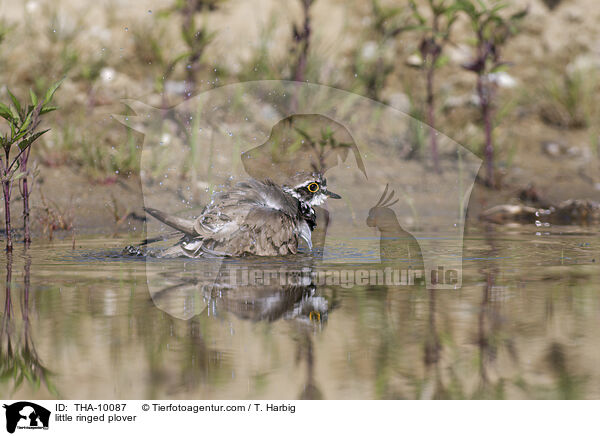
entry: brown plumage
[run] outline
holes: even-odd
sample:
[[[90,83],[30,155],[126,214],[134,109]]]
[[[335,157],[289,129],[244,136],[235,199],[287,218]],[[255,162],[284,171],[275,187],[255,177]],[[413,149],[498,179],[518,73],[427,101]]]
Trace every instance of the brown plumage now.
[[[324,181],[317,173],[306,174],[299,187],[279,187],[269,180],[261,181],[252,179],[237,184],[230,190],[217,193],[198,218],[192,221],[166,214],[155,209],[145,208],[148,213],[164,223],[182,232],[184,236],[177,245],[161,253],[160,257],[238,256],[249,254],[263,256],[270,256],[296,254],[300,239],[304,239],[312,249],[311,232],[315,222],[315,214],[310,201],[295,192],[296,188],[306,192],[306,185],[310,183],[319,183],[318,192],[313,193],[316,199],[326,196],[340,197],[327,191]]]

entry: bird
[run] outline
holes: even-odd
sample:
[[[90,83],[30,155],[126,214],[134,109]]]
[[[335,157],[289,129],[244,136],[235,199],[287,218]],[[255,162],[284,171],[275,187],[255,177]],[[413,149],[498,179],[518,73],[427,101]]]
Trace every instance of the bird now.
[[[152,208],[145,208],[147,213],[167,225],[181,232],[183,236],[176,245],[160,253],[157,257],[235,257],[248,255],[269,256],[296,254],[301,240],[306,242],[312,251],[312,232],[316,226],[316,215],[314,207],[322,204],[329,198],[338,199],[342,197],[328,190],[325,177],[319,172],[300,171],[280,186],[268,179],[262,180],[250,179],[239,182],[231,188],[217,193],[196,219],[192,220],[170,215]]]

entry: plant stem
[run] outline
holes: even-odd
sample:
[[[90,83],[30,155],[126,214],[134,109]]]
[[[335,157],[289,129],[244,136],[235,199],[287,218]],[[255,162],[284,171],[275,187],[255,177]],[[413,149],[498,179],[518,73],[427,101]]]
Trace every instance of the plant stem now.
[[[13,244],[12,245],[11,227],[10,204],[10,187],[11,181],[6,179],[2,182],[3,188],[4,199],[5,213],[5,221],[6,243],[6,252],[12,252]],[[5,179],[7,176],[5,174]]]
[[[20,156],[20,161],[21,159],[20,165],[24,175],[22,183],[23,210],[24,232],[24,242],[27,247],[31,241],[29,219],[30,214],[29,201],[29,191],[27,169],[27,165],[29,156],[30,148],[28,148],[26,152]]]
[[[310,16],[310,8],[314,0],[301,0],[303,15],[303,23],[302,30],[299,32],[294,24],[294,41],[297,47],[301,47],[293,72],[293,78],[295,81],[304,82],[310,42],[311,27]],[[296,93],[293,93],[290,105],[291,112],[295,112],[297,110],[298,102],[298,97]]]
[[[296,35],[296,42],[303,45],[302,46],[296,66],[294,76],[294,80],[303,82],[305,79],[305,73],[307,61],[310,42],[311,27],[309,11],[313,0],[302,0],[303,16],[304,16],[303,23],[303,30]]]
[[[484,83],[484,76],[480,73],[477,80],[477,90],[480,101],[481,109],[484,123],[485,137],[485,146],[484,153],[486,164],[486,182],[487,186],[492,187],[494,186],[494,151],[492,133],[491,111],[490,102],[490,96],[491,88]]]
[[[6,321],[10,320],[12,313],[11,285],[12,279],[12,254],[8,252],[6,262],[6,293],[4,313],[4,317]]]
[[[435,173],[440,173],[438,149],[437,144],[437,137],[435,127],[434,83],[435,59],[429,67],[427,71],[427,121],[430,127],[430,144]]]

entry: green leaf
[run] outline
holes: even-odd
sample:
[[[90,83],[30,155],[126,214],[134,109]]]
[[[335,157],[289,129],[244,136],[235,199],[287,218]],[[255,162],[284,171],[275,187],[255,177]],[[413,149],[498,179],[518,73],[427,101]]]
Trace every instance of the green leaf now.
[[[510,17],[510,21],[515,21],[523,19],[527,15],[529,11],[528,8],[526,8],[522,10],[511,15]]]
[[[475,7],[470,0],[458,0],[456,4],[456,8],[463,11],[464,12],[473,20],[477,19],[478,15],[478,13]]]
[[[26,173],[21,171],[20,172],[16,172],[20,164],[17,161],[17,166],[14,171],[15,171],[11,177],[10,175],[10,180],[14,182],[15,182],[25,177],[26,175]]]
[[[446,65],[449,61],[449,57],[446,55],[440,55],[437,59],[435,63],[435,68],[440,68]]]
[[[426,23],[426,19],[419,13],[417,6],[414,1],[415,0],[410,0],[410,2],[409,3],[413,13],[414,18],[416,18],[422,26],[423,25]]]
[[[21,126],[19,130],[19,132],[24,132],[28,129],[30,124],[31,124],[33,112],[28,112],[26,117]]]
[[[43,114],[51,112],[58,109],[58,107],[56,106],[45,106],[40,110],[40,114]]]
[[[506,8],[507,6],[508,8],[508,4],[504,3],[501,3],[496,5],[491,9],[490,13],[493,14],[495,14],[501,10]]]
[[[170,64],[173,69],[177,63],[178,64],[181,60],[191,56],[192,54],[192,52],[184,52],[173,59]]]
[[[61,85],[65,78],[62,79],[55,83],[47,90],[43,100],[43,105],[45,105],[49,103],[52,99],[54,95],[54,94],[60,85]]]
[[[14,144],[16,142],[20,140],[27,134],[27,130],[22,130],[24,131],[15,132],[12,137],[12,143]]]
[[[36,106],[38,102],[38,99],[36,95],[31,88],[29,91],[30,92],[30,96],[32,103],[33,106]]]
[[[13,393],[14,394],[18,389],[22,383],[24,378],[23,375],[22,371],[21,373],[17,378],[14,384]]]
[[[21,118],[20,119],[20,115],[17,110],[14,106],[10,106],[10,110],[12,115],[13,121],[13,123],[17,123]]]
[[[22,151],[33,144],[38,138],[50,130],[51,129],[48,129],[41,131],[34,134],[19,143],[19,147]]]
[[[46,385],[49,392],[52,396],[56,397],[60,396],[59,395],[58,391],[55,385],[48,380],[46,380]]]
[[[9,107],[2,103],[0,103],[0,116],[6,120],[11,123],[13,122],[13,118]]]
[[[8,88],[7,87],[7,92],[12,101],[14,106],[19,114],[20,114],[21,110],[21,106],[20,103],[16,97],[12,94]]]
[[[494,73],[507,70],[510,65],[508,62],[498,62],[500,63],[496,63],[491,69],[490,72],[493,73]]]

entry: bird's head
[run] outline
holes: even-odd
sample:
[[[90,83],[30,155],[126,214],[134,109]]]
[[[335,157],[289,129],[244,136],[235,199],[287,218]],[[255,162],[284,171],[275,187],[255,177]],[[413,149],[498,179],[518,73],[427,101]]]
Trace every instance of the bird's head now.
[[[311,207],[322,205],[327,198],[341,199],[341,196],[332,192],[327,189],[327,184],[326,180],[321,173],[315,172],[301,172],[292,177],[290,181],[283,186],[284,191],[291,195],[299,200],[301,204]]]

